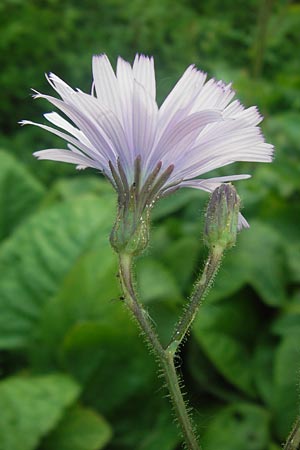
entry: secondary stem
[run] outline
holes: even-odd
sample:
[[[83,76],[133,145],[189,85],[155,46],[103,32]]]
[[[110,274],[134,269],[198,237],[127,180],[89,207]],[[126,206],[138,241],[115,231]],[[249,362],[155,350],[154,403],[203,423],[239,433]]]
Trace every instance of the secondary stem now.
[[[290,434],[286,443],[283,450],[299,450],[300,448],[300,418],[297,418],[297,419]]]
[[[193,425],[189,417],[187,410],[180,387],[176,370],[174,364],[174,355],[167,352],[165,352],[165,358],[162,362],[162,366],[164,371],[165,378],[167,383],[171,398],[177,418],[183,434],[183,436],[189,450],[200,450],[195,433]]]
[[[147,313],[143,308],[137,298],[133,284],[131,268],[132,264],[132,257],[127,254],[119,254],[119,270],[121,282],[125,297],[126,304],[136,319],[146,338],[149,344],[153,350],[163,371],[177,418],[188,450],[200,450],[188,412],[183,398],[174,364],[174,354],[168,350],[164,350],[160,342],[159,338],[150,321]]]
[[[188,305],[180,319],[179,319],[167,348],[171,353],[175,354],[180,344],[194,320],[196,316],[202,300],[212,281],[220,265],[223,253],[223,249],[217,247],[212,249],[209,255],[203,271],[196,283]]]

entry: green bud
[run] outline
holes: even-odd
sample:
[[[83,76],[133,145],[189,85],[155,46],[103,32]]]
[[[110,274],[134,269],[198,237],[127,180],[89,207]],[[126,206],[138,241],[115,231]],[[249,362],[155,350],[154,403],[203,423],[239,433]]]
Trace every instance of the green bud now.
[[[125,253],[133,255],[138,255],[142,253],[147,246],[149,241],[150,215],[150,209],[145,211],[143,215],[138,215],[132,204],[124,206],[119,204],[118,212],[115,224],[111,233],[110,238],[111,245],[117,253]]]
[[[238,226],[238,217],[240,206],[240,200],[233,185],[229,184],[223,184],[214,190],[211,196],[206,213],[204,237],[206,244],[210,247],[216,248],[217,247],[223,250],[228,249],[235,245]]]

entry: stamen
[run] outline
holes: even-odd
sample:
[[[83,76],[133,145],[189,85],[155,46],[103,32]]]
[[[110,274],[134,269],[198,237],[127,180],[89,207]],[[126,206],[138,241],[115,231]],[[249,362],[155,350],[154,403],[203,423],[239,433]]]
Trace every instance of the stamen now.
[[[136,198],[137,198],[139,192],[141,179],[141,155],[138,155],[134,163],[134,190]]]
[[[116,190],[118,194],[119,200],[123,205],[126,201],[129,201],[126,199],[126,195],[122,181],[112,162],[110,161],[108,161],[109,166],[113,179],[116,184]]]
[[[169,178],[172,173],[174,169],[174,164],[170,164],[167,168],[158,179],[148,192],[148,194],[144,200],[143,204],[143,208],[148,204],[149,204],[153,203],[156,199],[158,194],[159,194],[160,190],[164,185]]]
[[[120,161],[119,157],[117,160],[117,164],[121,180],[122,180],[123,187],[125,199],[127,197],[128,200],[126,201],[129,201],[130,194],[130,190],[127,179],[126,175]]]

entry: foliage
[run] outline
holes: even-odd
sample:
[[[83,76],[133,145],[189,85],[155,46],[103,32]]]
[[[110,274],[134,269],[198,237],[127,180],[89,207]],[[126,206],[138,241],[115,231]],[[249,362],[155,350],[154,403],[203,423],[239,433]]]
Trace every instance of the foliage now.
[[[130,58],[137,51],[154,54],[156,58],[159,98],[163,97],[185,66],[193,62],[217,77],[232,80],[245,104],[257,104],[266,116],[264,132],[276,147],[276,159],[272,165],[241,164],[234,170],[253,174],[253,180],[236,183],[251,228],[238,235],[237,246],[227,254],[213,286],[203,305],[189,339],[182,349],[178,365],[187,381],[186,389],[196,412],[195,419],[205,450],[278,450],[299,410],[300,324],[300,219],[299,60],[296,56],[299,44],[300,9],[297,2],[248,1],[214,0],[209,2],[157,0],[151,2],[112,0],[77,2],[73,1],[3,0],[0,7],[2,69],[0,76],[3,98],[0,108],[2,130],[0,160],[0,446],[1,450],[97,450],[104,448],[111,450],[176,450],[180,444],[163,389],[157,379],[157,367],[122,304],[117,277],[117,262],[108,242],[115,212],[115,194],[99,174],[89,171],[78,174],[68,165],[34,161],[31,154],[34,150],[57,145],[54,137],[33,129],[17,129],[16,121],[25,118],[34,120],[45,107],[28,98],[29,87],[48,90],[42,78],[44,72],[52,70],[74,85],[89,90],[91,53],[106,51],[112,59],[119,54]],[[139,291],[158,327],[162,340],[167,342],[179,311],[185,303],[205,256],[201,235],[201,230],[207,195],[187,189],[160,202],[154,210],[151,247],[136,265]],[[224,168],[217,173],[223,176],[228,169]]]

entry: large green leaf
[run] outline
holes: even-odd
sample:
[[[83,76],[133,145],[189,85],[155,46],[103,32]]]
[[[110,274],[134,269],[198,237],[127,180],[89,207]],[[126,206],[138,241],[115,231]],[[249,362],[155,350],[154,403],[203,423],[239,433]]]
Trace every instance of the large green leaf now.
[[[277,341],[272,337],[271,339],[269,332],[263,332],[261,337],[258,338],[254,352],[252,365],[255,385],[258,392],[260,396],[263,400],[269,407],[273,404],[274,398],[274,385],[273,374],[274,358],[275,352],[277,345]]]
[[[214,416],[205,433],[202,440],[203,446],[206,450],[214,450],[218,449],[229,450],[265,450],[269,440],[269,414],[262,408],[255,405],[244,403],[237,403],[222,409]]]
[[[106,236],[93,240],[94,250],[90,250],[80,257],[70,271],[61,285],[59,293],[45,306],[35,327],[29,353],[32,362],[37,370],[45,370],[63,368],[69,371],[86,387],[84,397],[87,403],[104,412],[112,409],[140,389],[148,389],[155,375],[155,371],[153,357],[148,355],[147,349],[139,335],[138,327],[131,319],[123,303],[119,298],[119,283],[116,276],[117,272],[116,259],[107,241]],[[122,373],[122,382],[119,381]]]
[[[105,447],[111,437],[112,433],[111,428],[104,418],[94,411],[93,410],[81,407],[76,407],[69,410],[52,433],[44,439],[42,447],[43,450],[99,450]]]
[[[271,227],[263,224],[257,221],[252,221],[250,230],[244,230],[238,235],[237,244],[235,248],[231,250],[225,255],[224,262],[217,276],[213,287],[209,295],[209,300],[217,300],[225,298],[236,292],[244,285],[250,284],[261,297],[264,302],[272,306],[278,306],[284,303],[285,299],[284,282],[285,284],[284,257],[282,245],[279,234]]]
[[[181,293],[176,279],[174,276],[166,266],[160,262],[150,257],[144,257],[139,260],[137,275],[137,279],[142,301],[146,303],[152,301],[162,300],[166,301],[171,299],[175,302],[181,301]]]
[[[126,316],[126,320],[111,316],[110,324],[88,322],[75,325],[66,336],[62,350],[62,356],[65,367],[86,386],[83,396],[85,402],[103,413],[110,412],[134,394],[142,390],[151,391],[156,373],[156,369],[153,356],[148,354],[146,347],[140,337],[135,325]]]
[[[64,375],[56,374],[51,375],[39,376],[17,376],[6,379],[0,383],[0,446],[1,450],[34,450],[43,436],[55,427],[63,415],[67,407],[73,403],[79,394],[79,387],[72,379]]]
[[[0,232],[0,240],[8,236],[28,215],[34,211],[41,199],[44,193],[44,189],[41,184],[37,181],[23,165],[8,153],[0,150]]]
[[[95,321],[99,324],[111,326],[122,317],[127,319],[125,311],[120,301],[116,301],[119,295],[119,284],[116,276],[117,270],[116,258],[110,247],[105,234],[99,236],[90,243],[90,249],[80,256],[70,269],[61,284],[58,292],[44,307],[34,328],[29,353],[33,364],[39,370],[46,370],[50,367],[54,368],[60,366],[60,352],[65,338],[71,329],[88,321]],[[43,347],[43,353],[39,349]],[[93,363],[93,357],[89,360]]]
[[[138,396],[125,403],[119,410],[115,426],[115,435],[112,441],[112,448],[127,450],[173,450],[177,449],[181,439],[172,414],[169,399],[163,398],[160,386],[154,385],[142,396]]]
[[[27,345],[34,327],[38,321],[43,308],[50,298],[57,294],[66,276],[78,258],[87,251],[94,242],[95,236],[99,236],[103,240],[107,240],[113,219],[113,211],[112,204],[107,201],[103,202],[95,196],[84,196],[75,200],[57,205],[36,214],[20,227],[12,237],[4,243],[0,250],[0,348],[6,348],[21,347]]]
[[[249,362],[256,330],[260,327],[260,322],[251,299],[244,295],[241,299],[237,297],[214,303],[207,302],[201,307],[193,328],[193,333],[197,341],[205,353],[219,371],[230,383],[251,395],[254,394],[253,375]]]
[[[275,415],[275,434],[282,440],[286,439],[292,427],[293,423],[300,412],[299,403],[299,381],[300,359],[300,332],[285,336],[277,349],[274,364],[274,383],[275,387],[274,392],[273,406]]]
[[[63,201],[75,199],[86,194],[93,194],[99,197],[103,203],[107,200],[109,202],[117,201],[117,196],[113,198],[112,194],[113,190],[111,184],[100,175],[95,176],[82,174],[81,176],[70,179],[68,178],[63,178],[54,183],[49,192],[43,197],[42,207],[45,207],[59,201]]]

